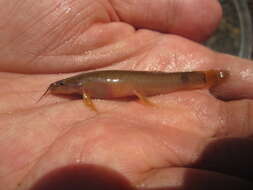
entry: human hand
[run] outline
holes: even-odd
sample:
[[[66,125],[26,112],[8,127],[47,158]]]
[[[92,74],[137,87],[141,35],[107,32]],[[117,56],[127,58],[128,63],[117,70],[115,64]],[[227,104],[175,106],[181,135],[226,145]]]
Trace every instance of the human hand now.
[[[135,101],[127,102],[108,100],[94,100],[100,114],[91,111],[83,105],[82,100],[70,100],[63,97],[48,96],[39,103],[35,103],[51,82],[73,75],[72,73],[95,68],[174,71],[218,69],[230,70],[231,76],[227,82],[213,90],[214,94],[226,100],[245,98],[252,99],[253,91],[250,89],[253,83],[253,62],[213,52],[196,43],[172,34],[177,34],[198,41],[207,37],[214,29],[220,17],[220,10],[216,1],[202,0],[180,1],[161,0],[152,2],[147,0],[137,1],[130,0],[126,1],[115,0],[107,1],[32,1],[2,1],[0,41],[1,74],[0,147],[0,189],[29,189],[33,190],[44,189],[65,189],[74,184],[71,189],[135,189],[207,189],[244,188],[248,187],[252,168],[250,147],[252,147],[252,100],[245,100],[225,102],[218,100],[205,89],[183,92],[177,92],[150,98],[158,107],[145,106]],[[163,34],[148,29],[171,33]],[[135,31],[133,26],[144,30]],[[63,71],[66,74],[55,74]]]

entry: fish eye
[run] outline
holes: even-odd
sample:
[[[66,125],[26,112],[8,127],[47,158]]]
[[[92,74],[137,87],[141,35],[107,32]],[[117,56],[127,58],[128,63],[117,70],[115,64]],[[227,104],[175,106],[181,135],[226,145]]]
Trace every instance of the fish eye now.
[[[63,81],[59,81],[58,84],[58,85],[63,86],[64,84],[64,82]]]

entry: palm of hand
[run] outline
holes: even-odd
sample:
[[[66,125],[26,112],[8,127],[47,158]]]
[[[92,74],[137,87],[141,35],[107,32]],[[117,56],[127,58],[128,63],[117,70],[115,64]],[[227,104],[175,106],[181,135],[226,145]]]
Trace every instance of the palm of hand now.
[[[208,146],[218,140],[227,136],[238,137],[249,136],[251,124],[248,117],[252,106],[252,101],[223,102],[214,98],[206,89],[187,92],[179,92],[149,98],[158,106],[152,107],[146,106],[134,101],[95,100],[99,114],[92,112],[82,104],[81,100],[69,100],[62,97],[48,96],[36,105],[36,101],[50,83],[73,74],[54,75],[46,73],[73,72],[92,68],[117,69],[159,70],[169,71],[184,70],[190,69],[199,70],[220,67],[225,69],[229,67],[232,73],[231,81],[215,90],[218,95],[227,98],[252,97],[253,92],[246,89],[253,81],[250,77],[244,78],[235,72],[241,64],[236,58],[218,55],[194,43],[180,37],[164,35],[146,30],[136,31],[129,25],[119,22],[114,24],[110,21],[119,19],[109,4],[98,1],[89,1],[81,2],[76,1],[51,5],[47,4],[43,5],[29,2],[34,6],[39,5],[34,13],[35,17],[27,16],[20,20],[25,23],[20,23],[17,17],[12,19],[6,29],[11,31],[7,34],[4,30],[5,38],[1,39],[4,49],[0,54],[4,63],[0,66],[2,71],[34,73],[39,73],[34,75],[2,72],[0,81],[1,85],[1,95],[0,152],[2,159],[0,166],[0,187],[7,189],[27,189],[44,176],[54,170],[72,165],[76,167],[89,165],[89,171],[94,170],[95,176],[113,170],[115,175],[121,176],[134,185],[141,185],[145,184],[149,187],[182,185],[187,172],[194,176],[201,174],[204,182],[205,175],[214,179],[221,177],[230,178],[219,174],[196,169],[185,169],[200,161]],[[252,66],[247,61],[239,60],[246,63],[240,69],[244,71],[253,72]],[[110,183],[116,183],[117,179],[109,174]],[[19,11],[23,13],[27,8],[27,1]],[[10,30],[15,24],[19,25],[19,30]],[[230,65],[218,65],[224,62],[230,62]],[[221,62],[214,62],[217,55]],[[93,169],[97,167],[105,167],[103,170]],[[236,89],[245,91],[240,95]],[[16,57],[7,56],[14,52]],[[232,82],[240,80],[244,84]],[[149,28],[157,29],[155,24]],[[185,44],[178,48],[177,44]],[[118,6],[117,1],[111,1]],[[9,64],[15,65],[10,69]],[[231,180],[237,182],[237,178]]]

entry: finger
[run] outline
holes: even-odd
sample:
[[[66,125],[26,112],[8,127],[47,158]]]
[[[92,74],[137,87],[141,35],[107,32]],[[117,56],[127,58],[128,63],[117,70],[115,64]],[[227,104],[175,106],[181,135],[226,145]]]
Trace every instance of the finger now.
[[[238,57],[222,54],[216,54],[212,61],[213,61],[213,65],[217,66],[218,67],[229,71],[230,72],[230,76],[228,80],[223,84],[219,87],[216,88],[212,90],[213,94],[214,94],[221,98],[226,100],[237,99],[241,99],[246,98],[253,99],[253,90],[251,87],[253,84],[253,61],[244,59],[242,59]]]
[[[159,0],[155,1],[151,0],[141,0],[137,1],[131,0],[124,1],[118,0],[111,0],[112,5],[116,11],[121,20],[130,24],[138,28],[145,28],[167,32],[184,36],[194,40],[202,40],[212,33],[218,24],[221,17],[221,8],[218,1],[214,0],[183,0],[179,1],[171,0]]]
[[[106,167],[96,165],[86,164],[74,164],[72,165],[64,166],[60,168],[53,170],[49,172],[44,176],[33,184],[31,188],[26,188],[22,185],[21,189],[40,190],[53,190],[58,189],[71,190],[76,189],[74,190],[90,189],[97,190],[101,189],[114,190],[136,190],[123,175],[117,172]]]
[[[117,22],[115,23],[108,23],[111,21],[118,21],[115,16],[109,16],[113,13],[112,8],[108,8],[108,3],[100,4],[93,1],[71,3],[67,2],[63,4],[56,2],[51,3],[41,6],[40,3],[35,3],[29,1],[22,6],[18,5],[19,15],[23,15],[30,6],[30,4],[34,5],[34,11],[26,17],[13,17],[14,20],[10,21],[7,28],[2,33],[2,50],[0,54],[2,62],[0,66],[1,71],[6,71],[28,73],[48,73],[71,72],[96,68],[112,64],[119,61],[126,60],[128,56],[133,56],[137,52],[148,47],[150,43],[149,38],[144,35],[131,35],[135,34],[131,25]],[[143,0],[141,1],[112,1],[112,4],[119,13],[125,22],[132,24],[131,22],[137,22],[136,27],[150,28],[184,35],[192,39],[202,39],[209,34],[215,27],[219,19],[221,11],[217,2],[207,0],[175,1],[169,0],[159,1]],[[130,11],[123,9],[132,5],[134,6],[129,9],[134,11],[131,14],[136,21],[132,19],[124,18]],[[146,20],[142,13],[147,10],[151,16]],[[11,30],[16,27],[18,22],[20,30]],[[89,14],[89,10],[95,10],[93,14]],[[96,24],[98,21],[107,24]],[[146,7],[150,4],[150,10]],[[46,9],[47,14],[43,15]],[[57,15],[64,15],[62,18]],[[50,24],[45,26],[45,22]],[[139,16],[135,14],[141,13]],[[132,3],[137,2],[137,4]]]
[[[6,60],[5,54],[0,56],[4,61],[0,66],[1,71],[28,73],[45,73],[74,72],[97,68],[111,65],[117,62],[128,60],[128,58],[134,56],[145,49],[150,47],[159,35],[157,33],[149,32],[135,32],[132,27],[126,24],[118,23],[111,23],[107,24],[102,24],[94,25],[87,31],[75,37],[74,41],[69,43],[59,42],[60,43],[59,47],[49,51],[50,52],[45,52],[41,51],[39,55],[34,56],[32,61],[23,60],[23,58],[31,58],[30,55],[21,55],[20,58],[15,56],[11,58],[18,59],[12,62],[15,67],[10,67],[10,60]],[[20,50],[23,49],[18,46]]]
[[[225,138],[220,138],[210,139],[210,140],[199,158],[197,162],[196,162],[191,166],[201,169],[209,170],[214,171],[232,176],[236,176],[249,181],[253,181],[253,170],[252,172],[253,165],[252,161],[253,157],[252,148],[253,142],[253,138],[232,138],[227,137]]]
[[[197,190],[201,190],[205,189],[207,190],[211,190],[215,189],[216,190],[229,189],[233,190],[233,189],[237,190],[241,189],[244,190],[253,188],[253,184],[246,180],[223,174],[205,170],[201,170],[188,168],[170,168],[166,169],[158,169],[154,171],[151,171],[146,179],[137,186],[142,190],[151,189],[165,189],[163,190],[174,188],[172,189],[187,190],[192,189]]]
[[[94,42],[96,40],[95,47],[98,48],[123,36],[129,31],[122,27],[113,27],[108,33],[108,28],[104,27],[93,30],[91,36],[89,28],[94,25],[104,25],[104,23],[109,23],[113,21],[118,21],[108,1],[89,0],[81,1],[75,1],[67,0],[63,2],[61,1],[56,1],[36,2],[29,0],[22,3],[9,2],[7,6],[5,1],[0,2],[6,6],[0,13],[1,18],[3,18],[0,24],[3,29],[0,32],[0,57],[1,61],[0,68],[1,71],[19,72],[26,73],[40,73],[40,68],[36,63],[40,58],[49,56],[56,57],[60,55],[64,56],[69,55],[76,55],[76,52],[84,47],[89,49],[94,48]],[[50,68],[44,69],[45,72],[50,72]],[[15,14],[15,17],[9,17],[9,14]],[[67,51],[67,49],[72,49],[73,53]],[[121,34],[116,36],[113,31]],[[63,46],[65,46],[65,51],[61,51]],[[133,30],[131,26],[127,26],[131,30]]]

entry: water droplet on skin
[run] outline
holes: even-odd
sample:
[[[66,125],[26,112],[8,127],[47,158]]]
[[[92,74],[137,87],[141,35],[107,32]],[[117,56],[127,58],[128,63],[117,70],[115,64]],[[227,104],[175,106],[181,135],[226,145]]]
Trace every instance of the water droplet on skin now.
[[[70,11],[73,10],[69,7],[67,8],[66,9],[66,13],[72,12]]]
[[[242,79],[249,80],[253,75],[252,71],[250,69],[246,69],[246,70],[241,71],[240,74],[242,78]]]

